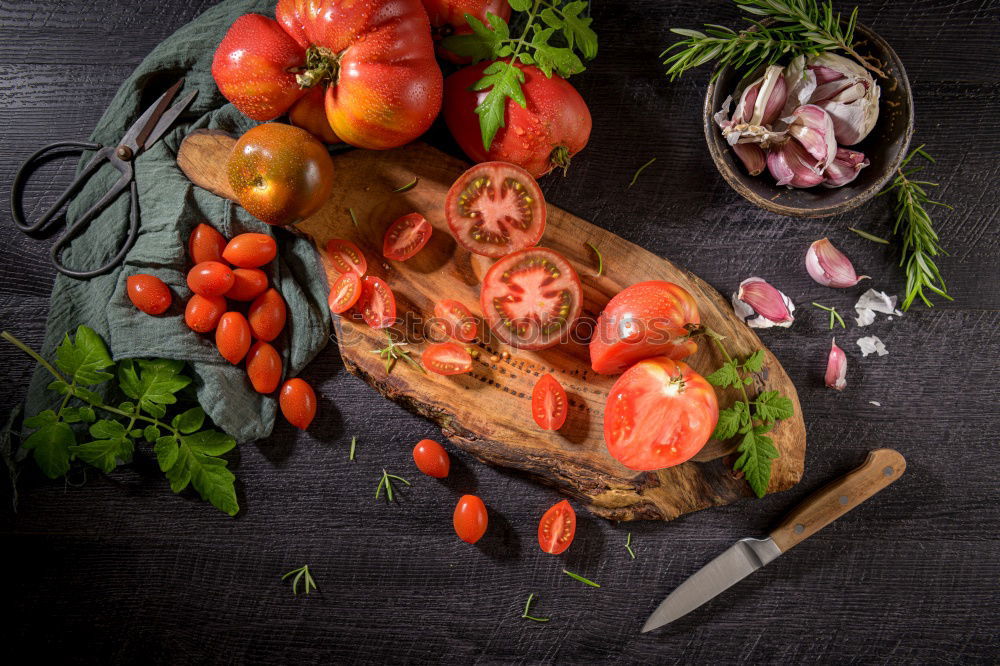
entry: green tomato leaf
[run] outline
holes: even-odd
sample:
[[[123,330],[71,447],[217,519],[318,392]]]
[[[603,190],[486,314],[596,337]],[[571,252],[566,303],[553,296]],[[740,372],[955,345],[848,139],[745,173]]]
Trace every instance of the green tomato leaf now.
[[[563,34],[566,39],[569,48],[579,50],[585,59],[590,60],[597,56],[598,49],[597,35],[590,27],[593,18],[580,16],[581,11],[587,8],[588,4],[585,0],[577,0],[564,6],[561,10],[563,22]]]
[[[771,474],[771,466],[772,460],[778,457],[779,453],[773,443],[772,439],[762,433],[767,431],[759,428],[752,428],[747,430],[737,449],[741,454],[734,464],[734,470],[744,472],[744,476],[751,488],[758,497],[763,497],[766,493]]]
[[[177,461],[179,452],[179,446],[177,441],[173,435],[161,436],[156,439],[153,451],[157,458],[158,464],[161,470],[165,472],[171,469]]]
[[[794,412],[792,401],[788,398],[779,394],[778,391],[767,391],[760,393],[753,402],[755,408],[754,413],[756,418],[768,423],[772,423],[777,420],[786,419],[790,418]]]
[[[191,484],[203,499],[230,515],[235,515],[239,510],[235,492],[235,476],[228,470],[226,460],[212,456],[210,452],[230,450],[236,443],[232,438],[215,431],[207,431],[182,438],[179,447],[173,437],[161,437],[154,448],[162,469],[169,463],[165,473],[173,491],[177,493]]]
[[[756,373],[762,371],[765,358],[764,350],[758,350],[751,355],[741,364],[744,370],[751,373]]]
[[[93,423],[96,419],[96,414],[93,408],[88,406],[84,406],[79,409],[79,413],[83,422],[89,423]]]
[[[92,385],[99,384],[111,379],[113,375],[102,370],[115,365],[104,342],[96,332],[86,326],[80,325],[76,332],[75,340],[71,340],[68,332],[56,351],[56,364],[68,377],[73,382],[83,385]]]
[[[191,483],[203,498],[232,517],[240,510],[235,493],[235,476],[227,469],[225,460],[193,453],[191,459]]]
[[[708,382],[715,386],[723,388],[740,386],[742,380],[734,361],[724,363],[718,370],[705,377]]]
[[[484,76],[473,86],[473,90],[480,91],[488,88],[491,89],[476,108],[476,112],[480,117],[480,125],[484,148],[488,150],[496,133],[500,127],[505,126],[506,98],[510,98],[523,107],[527,105],[520,85],[524,80],[524,74],[520,69],[506,62],[498,61],[489,65],[484,71]]]
[[[149,425],[144,428],[143,433],[144,438],[147,442],[151,443],[155,442],[159,439],[160,435],[160,430],[157,426],[153,425]]]
[[[198,431],[204,423],[205,419],[205,411],[199,406],[190,409],[182,413],[175,419],[176,423],[174,427],[184,434],[189,434]]]
[[[48,390],[51,390],[61,395],[65,395],[71,391],[70,386],[66,382],[59,380],[55,380],[50,383],[47,387]]]
[[[214,430],[207,430],[182,437],[183,443],[194,451],[198,453],[210,456],[217,456],[226,453],[235,447],[236,443],[234,438],[221,432]]]
[[[470,14],[465,14],[465,19],[473,32],[469,34],[447,36],[441,42],[442,46],[447,50],[476,62],[499,57],[499,52],[505,41],[509,40],[509,28],[503,19],[493,14],[488,12],[486,17],[488,25]]]
[[[62,409],[61,416],[62,420],[67,423],[77,423],[83,420],[80,414],[80,408],[65,407],[67,408]]]
[[[552,8],[546,8],[541,11],[539,15],[542,21],[548,26],[554,28],[561,28],[564,24],[563,20],[560,18]]]
[[[78,386],[76,386],[73,390],[75,396],[86,402],[99,405],[103,404],[102,397],[97,393],[85,388]]]
[[[52,423],[56,423],[58,419],[54,410],[49,409],[38,413],[34,416],[26,418],[23,423],[25,427],[36,429]]]
[[[176,393],[190,384],[192,379],[179,373],[184,369],[184,362],[163,359],[151,360],[138,360],[126,359],[119,364],[118,372],[119,386],[125,395],[137,401],[141,409],[160,419],[165,413],[165,409],[161,406],[176,403]]]
[[[90,426],[89,432],[92,437],[99,439],[123,439],[126,435],[126,429],[122,424],[116,421],[107,419],[103,419],[96,422]]]
[[[719,419],[711,438],[720,441],[725,441],[735,436],[740,430],[743,423],[743,416],[746,410],[746,403],[739,401],[728,408],[719,411]]]
[[[533,4],[532,0],[508,0],[510,6],[514,11],[525,12],[530,10]]]
[[[133,443],[128,439],[123,437],[116,439],[103,439],[90,442],[81,445],[71,446],[70,450],[83,461],[109,474],[119,463],[126,463],[131,461],[134,449]]]
[[[190,484],[191,476],[191,469],[192,453],[188,447],[184,446],[178,446],[174,462],[170,467],[165,470],[165,474],[174,493],[179,493]]]
[[[70,426],[62,422],[51,422],[44,425],[30,435],[23,443],[24,448],[32,451],[36,462],[44,474],[53,479],[63,475],[69,470],[71,453],[69,448],[76,444],[75,434]]]

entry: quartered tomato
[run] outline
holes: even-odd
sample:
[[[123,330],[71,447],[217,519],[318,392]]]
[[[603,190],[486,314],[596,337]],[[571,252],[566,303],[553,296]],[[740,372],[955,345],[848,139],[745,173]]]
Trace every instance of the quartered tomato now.
[[[273,260],[277,254],[277,245],[275,239],[267,234],[257,233],[244,233],[233,237],[224,248],[222,256],[228,263],[243,268],[257,268],[266,264]]]
[[[687,324],[700,324],[700,318],[696,303],[688,292],[676,284],[664,281],[647,281],[630,286],[611,299],[599,317],[590,345],[590,354],[593,370],[601,374],[618,374],[640,359],[663,355],[677,361],[697,351],[697,344],[688,336]]]
[[[336,314],[340,314],[346,311],[354,305],[360,297],[362,290],[361,278],[353,270],[340,275],[331,289],[328,299],[328,304],[332,313]]]
[[[268,281],[266,273],[260,269],[252,268],[237,268],[232,270],[234,280],[232,286],[225,294],[226,298],[238,301],[252,301],[267,289]]]
[[[512,346],[528,350],[544,349],[558,343],[580,314],[582,303],[582,288],[576,272],[566,259],[555,251],[545,248],[529,248],[506,256],[495,263],[486,274],[481,291],[481,307],[488,324],[499,338]]]
[[[383,255],[388,259],[399,261],[404,261],[414,256],[426,245],[430,238],[433,230],[426,218],[418,213],[411,213],[401,217],[392,223],[385,233],[383,245]]]
[[[453,342],[430,344],[421,355],[422,364],[428,371],[443,375],[454,375],[469,372],[472,368],[472,357],[465,348]]]
[[[675,466],[688,460],[699,452],[710,438],[718,419],[718,406],[715,391],[709,383],[685,363],[662,357],[641,360],[619,377],[609,392],[604,418],[604,435],[609,454],[630,469],[646,471]]]
[[[434,305],[434,316],[444,328],[446,335],[459,341],[467,343],[474,340],[478,332],[478,324],[476,319],[465,305],[455,299],[445,299]]]
[[[538,528],[538,542],[543,551],[550,554],[560,554],[568,548],[574,539],[576,527],[576,512],[567,500],[563,500],[548,509],[540,520]]]
[[[446,218],[452,234],[461,245],[473,253],[491,257],[500,257],[536,244],[544,232],[546,213],[545,201],[540,189],[532,176],[522,168],[505,162],[484,162],[469,169],[458,178],[448,191],[445,203]]]
[[[161,314],[168,309],[172,301],[172,295],[166,284],[158,277],[146,274],[137,274],[127,278],[126,283],[127,295],[135,307],[144,312],[151,315]]]
[[[335,270],[341,273],[352,271],[356,272],[359,276],[364,276],[367,270],[367,261],[362,251],[353,243],[344,239],[335,238],[326,243],[326,252]]]
[[[373,328],[385,328],[391,326],[396,316],[396,304],[395,297],[391,289],[385,281],[377,277],[368,276],[363,279],[362,284],[361,294],[356,304],[367,324]]]
[[[188,244],[188,253],[193,263],[197,264],[207,261],[223,261],[222,253],[227,244],[222,234],[208,224],[202,223],[196,226],[189,237]]]
[[[436,478],[446,478],[450,470],[450,459],[446,451],[441,444],[433,440],[423,439],[413,448],[413,458],[419,470],[426,475]]]
[[[453,517],[453,524],[458,537],[468,543],[475,543],[485,534],[488,524],[488,515],[485,505],[481,499],[474,495],[463,495],[457,504]]]
[[[568,414],[568,404],[566,392],[561,385],[552,375],[547,373],[536,382],[532,394],[532,415],[535,421],[544,430],[557,430],[563,426]]]
[[[281,332],[286,322],[287,314],[286,304],[278,291],[272,288],[267,290],[255,299],[249,307],[247,316],[250,328],[255,339],[269,342],[275,339]]]
[[[207,261],[196,265],[189,271],[186,278],[188,287],[195,293],[204,296],[221,296],[227,293],[234,284],[234,276],[230,267],[220,262],[212,261]]]

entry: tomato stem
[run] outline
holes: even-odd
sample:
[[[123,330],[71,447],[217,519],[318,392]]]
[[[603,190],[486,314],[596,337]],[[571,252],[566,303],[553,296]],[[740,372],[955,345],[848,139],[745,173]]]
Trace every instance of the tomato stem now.
[[[554,148],[550,154],[549,160],[551,164],[563,170],[563,177],[567,175],[571,160],[571,156],[567,147],[560,145]]]
[[[322,83],[334,83],[339,71],[339,64],[340,56],[329,49],[324,47],[310,46],[306,52],[306,62],[305,69],[296,75],[296,80],[301,88],[306,89]]]

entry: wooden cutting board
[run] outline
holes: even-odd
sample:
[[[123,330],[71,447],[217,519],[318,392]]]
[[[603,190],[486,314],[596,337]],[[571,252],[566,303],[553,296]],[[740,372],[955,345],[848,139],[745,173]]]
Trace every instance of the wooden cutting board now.
[[[449,377],[422,373],[406,363],[398,363],[388,376],[381,359],[371,351],[385,347],[386,332],[371,329],[358,319],[334,317],[339,348],[347,368],[388,398],[436,422],[451,442],[483,461],[522,471],[585,503],[593,513],[614,520],[669,519],[710,506],[726,504],[751,494],[746,483],[731,472],[731,446],[712,441],[692,462],[651,473],[634,472],[608,455],[603,438],[603,407],[615,378],[592,373],[586,345],[569,343],[535,353],[504,346],[480,326],[480,354],[471,373]],[[330,238],[344,238],[355,242],[368,256],[369,273],[385,278],[397,297],[398,332],[406,331],[413,356],[420,357],[424,321],[432,315],[434,303],[446,297],[460,300],[479,318],[479,282],[492,261],[469,253],[455,243],[444,218],[443,204],[448,187],[469,165],[419,142],[386,152],[355,150],[334,155],[336,185],[329,201],[318,213],[292,227],[312,240],[324,260],[330,285],[337,275],[321,251]],[[742,356],[764,347],[755,334],[736,318],[728,301],[700,278],[623,239],[549,204],[546,231],[540,244],[558,251],[572,262],[584,286],[583,316],[595,319],[610,298],[626,286],[645,280],[666,280],[681,284],[695,296],[704,324],[726,336],[730,350]],[[767,351],[766,369],[752,390],[779,390],[794,402],[795,417],[779,423],[772,434],[782,457],[774,462],[769,492],[784,490],[799,482],[804,468],[805,429],[795,388],[776,358]],[[222,168],[235,140],[219,131],[197,131],[184,140],[177,163],[192,182],[224,197],[235,199]],[[435,228],[430,243],[415,257],[405,262],[391,262],[381,257],[383,235],[390,222],[414,210],[424,215]],[[538,429],[530,414],[530,397],[535,380],[547,371],[553,373],[568,392],[570,410],[566,425],[556,433]],[[704,343],[687,362],[704,375],[719,367],[721,358],[711,345]],[[605,271],[598,278],[596,257],[587,242],[601,249]],[[400,194],[392,191],[416,179],[418,185]],[[734,395],[721,394],[720,406],[731,404]],[[490,360],[504,351],[510,352],[510,359]]]

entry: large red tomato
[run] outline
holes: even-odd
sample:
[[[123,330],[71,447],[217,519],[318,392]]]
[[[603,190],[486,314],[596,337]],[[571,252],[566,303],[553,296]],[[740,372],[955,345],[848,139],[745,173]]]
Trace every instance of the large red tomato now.
[[[676,284],[664,281],[647,281],[627,287],[611,299],[599,317],[595,331],[590,343],[590,354],[593,370],[601,374],[619,374],[638,360],[655,356],[665,356],[677,361],[697,351],[697,344],[689,336],[685,324],[700,324],[700,316],[694,299],[686,290]]]
[[[435,61],[428,18],[419,0],[357,0],[349,3],[332,0],[279,0],[276,10],[277,21],[253,13],[240,17],[232,26],[215,53],[212,72],[222,94],[244,114],[256,120],[270,120],[286,112],[314,86],[325,86],[325,115],[335,135],[344,141],[362,148],[387,149],[407,143],[427,130],[440,109],[443,77]]]
[[[436,42],[453,34],[471,34],[472,30],[465,18],[465,14],[469,14],[488,25],[487,13],[493,14],[508,22],[512,11],[507,0],[422,0],[430,21],[433,37]],[[470,60],[457,55],[438,45],[438,55],[454,63],[466,63]]]
[[[525,74],[522,89],[526,102],[523,108],[511,98],[506,100],[505,125],[499,128],[488,150],[484,149],[479,118],[474,110],[489,90],[473,91],[472,87],[482,76],[490,62],[484,62],[463,69],[448,77],[445,83],[444,117],[449,129],[460,146],[471,159],[478,162],[497,160],[517,164],[537,178],[557,167],[568,167],[570,158],[585,147],[589,139],[592,123],[590,112],[582,97],[569,82],[555,74],[550,78],[535,66],[515,65]]]
[[[604,414],[604,435],[609,454],[630,469],[647,471],[670,467],[685,462],[698,453],[709,439],[718,421],[718,406],[715,391],[709,383],[686,364],[663,357],[642,360],[621,375],[610,390]]]

